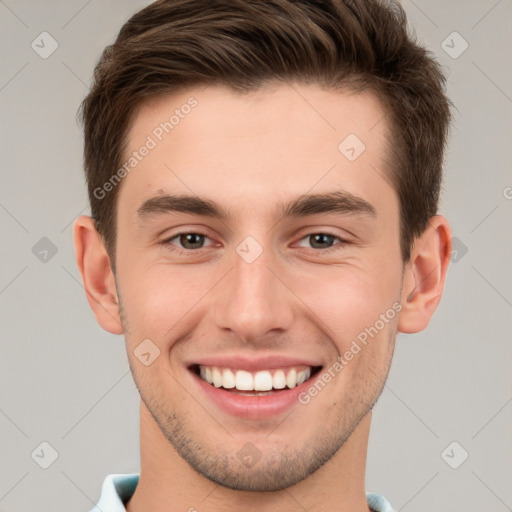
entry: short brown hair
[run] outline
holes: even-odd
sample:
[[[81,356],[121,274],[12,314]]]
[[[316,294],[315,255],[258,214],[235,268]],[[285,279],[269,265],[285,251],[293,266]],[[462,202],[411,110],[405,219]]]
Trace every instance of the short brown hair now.
[[[79,111],[84,125],[84,163],[92,214],[97,228],[103,238],[114,269],[116,233],[116,200],[120,187],[113,187],[107,197],[98,199],[96,191],[103,186],[121,165],[126,149],[126,141],[135,109],[147,98],[158,94],[175,92],[192,86],[204,84],[223,84],[239,91],[253,91],[271,80],[317,83],[326,88],[342,88],[355,91],[369,90],[379,98],[388,115],[391,164],[390,178],[400,201],[400,242],[403,261],[409,260],[412,243],[427,227],[429,219],[437,213],[442,173],[443,155],[450,119],[450,102],[444,93],[445,79],[438,64],[429,53],[408,34],[404,10],[399,3],[368,0],[159,0],[138,12],[123,26],[115,42],[105,49],[95,69],[93,84]]]

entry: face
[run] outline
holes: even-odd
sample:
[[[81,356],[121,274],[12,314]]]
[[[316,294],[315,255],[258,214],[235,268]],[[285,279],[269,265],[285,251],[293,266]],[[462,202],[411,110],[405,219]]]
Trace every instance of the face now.
[[[384,385],[393,352],[401,296],[403,267],[400,253],[398,197],[386,178],[386,128],[382,106],[371,94],[323,91],[318,85],[269,85],[253,93],[239,94],[218,85],[153,99],[140,108],[130,130],[127,160],[137,150],[137,162],[123,180],[118,196],[116,281],[131,370],[142,399],[166,439],[193,468],[215,482],[233,489],[271,491],[287,487],[307,477],[335,455],[373,406]]]

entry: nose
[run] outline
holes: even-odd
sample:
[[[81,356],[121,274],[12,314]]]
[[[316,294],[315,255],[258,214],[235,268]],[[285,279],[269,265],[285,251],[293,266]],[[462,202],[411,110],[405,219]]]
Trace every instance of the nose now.
[[[223,280],[218,294],[213,305],[215,322],[218,328],[234,332],[242,339],[247,342],[256,343],[272,331],[287,331],[293,322],[294,302],[293,292],[289,289],[285,273],[282,266],[278,265],[270,250],[264,250],[256,260],[249,262],[235,252],[233,259],[233,267]]]

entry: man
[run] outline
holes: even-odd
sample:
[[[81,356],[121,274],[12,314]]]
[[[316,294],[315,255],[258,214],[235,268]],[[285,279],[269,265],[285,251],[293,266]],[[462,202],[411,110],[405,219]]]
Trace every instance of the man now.
[[[381,495],[365,493],[364,478],[371,411],[385,384],[398,332],[413,333],[425,329],[440,300],[451,251],[449,222],[437,213],[443,154],[450,115],[440,67],[407,35],[405,15],[399,5],[376,1],[206,0],[158,0],[132,17],[123,27],[115,43],[105,51],[95,71],[95,82],[82,107],[85,135],[85,166],[93,217],[80,217],[75,224],[76,257],[90,304],[101,327],[114,334],[124,334],[130,367],[140,395],[141,475],[112,474],[107,477],[96,510],[137,512],[204,511],[391,511],[391,504]]]

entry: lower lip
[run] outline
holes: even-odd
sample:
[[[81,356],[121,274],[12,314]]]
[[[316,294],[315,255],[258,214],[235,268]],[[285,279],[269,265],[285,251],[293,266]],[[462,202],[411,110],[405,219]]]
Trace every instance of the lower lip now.
[[[201,389],[207,396],[212,401],[221,409],[231,415],[242,418],[249,419],[264,419],[273,417],[283,413],[290,409],[295,405],[301,405],[297,397],[311,385],[311,378],[294,388],[277,391],[267,395],[243,395],[228,391],[222,388],[217,388],[203,380],[190,369],[191,373]]]

